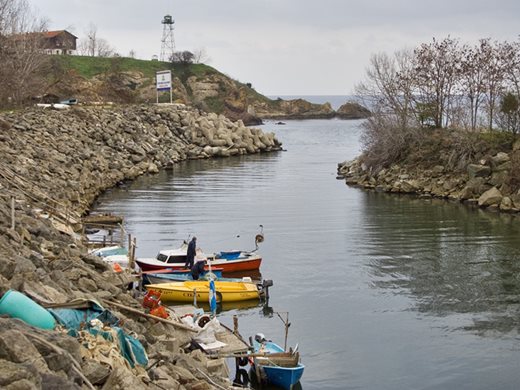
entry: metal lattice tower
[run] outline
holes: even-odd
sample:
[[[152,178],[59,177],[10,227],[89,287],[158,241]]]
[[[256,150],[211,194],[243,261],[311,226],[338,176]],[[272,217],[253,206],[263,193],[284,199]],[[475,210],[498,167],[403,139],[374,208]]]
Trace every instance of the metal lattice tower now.
[[[175,44],[173,31],[174,29],[173,27],[174,21],[171,15],[165,15],[161,23],[163,24],[163,33],[161,41],[161,48],[160,61],[170,61],[175,51]]]

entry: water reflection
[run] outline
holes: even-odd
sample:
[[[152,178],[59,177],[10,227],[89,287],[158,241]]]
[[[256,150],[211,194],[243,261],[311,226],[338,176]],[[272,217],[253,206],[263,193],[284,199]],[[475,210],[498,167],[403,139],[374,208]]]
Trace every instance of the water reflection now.
[[[436,389],[516,389],[520,380],[518,363],[520,355],[517,345],[519,313],[519,221],[511,216],[497,215],[442,201],[364,192],[335,179],[337,162],[357,156],[358,127],[353,121],[290,121],[277,132],[289,152],[209,161],[191,161],[175,170],[141,178],[125,188],[102,197],[96,211],[124,214],[126,227],[138,240],[137,256],[152,257],[161,249],[176,246],[190,235],[196,235],[200,246],[207,252],[225,249],[252,249],[259,224],[264,224],[266,240],[260,246],[262,278],[274,280],[269,305],[220,311],[219,321],[231,325],[234,314],[240,317],[240,329],[246,337],[259,332],[276,341],[284,340],[284,328],[272,313],[289,311],[292,324],[289,335],[289,346],[298,343],[306,369],[301,382],[306,389]]]
[[[373,286],[397,294],[406,294],[414,298],[414,309],[423,314],[444,317],[456,314],[468,314],[457,318],[455,326],[480,332],[488,330],[508,332],[520,326],[520,247],[518,218],[510,215],[497,216],[486,212],[443,201],[375,193],[369,193],[365,198],[363,209],[364,220],[363,224],[364,242],[369,258],[368,266]]]

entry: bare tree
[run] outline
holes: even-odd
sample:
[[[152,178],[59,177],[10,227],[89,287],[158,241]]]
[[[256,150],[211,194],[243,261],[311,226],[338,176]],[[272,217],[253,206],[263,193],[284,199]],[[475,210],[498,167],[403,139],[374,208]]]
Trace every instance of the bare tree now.
[[[479,45],[475,47],[464,45],[461,50],[460,69],[458,83],[461,94],[469,102],[470,126],[472,130],[476,130],[481,105],[484,99],[486,90],[485,88],[486,70],[484,64],[488,57],[488,46],[489,42],[486,40],[481,40]]]
[[[515,96],[520,96],[520,42],[517,41],[512,43],[504,43],[501,47],[505,73],[504,75],[506,87],[514,91]]]
[[[377,170],[390,164],[406,154],[406,151],[420,140],[420,134],[417,130],[417,110],[414,106],[413,93],[413,88],[415,80],[411,51],[401,51],[391,57],[383,53],[371,56],[370,65],[367,69],[367,77],[365,82],[357,85],[355,90],[362,102],[370,108],[373,114],[364,124],[364,131],[361,138],[363,150],[363,159],[366,164]]]
[[[78,46],[78,52],[82,55],[94,57],[96,56],[101,57],[111,57],[116,55],[115,49],[109,44],[107,40],[98,36],[98,30],[96,25],[90,22],[88,30],[85,33],[85,38],[80,39]]]
[[[197,64],[207,64],[211,62],[211,58],[208,55],[205,48],[201,48],[194,51],[194,55],[193,62]]]
[[[42,52],[43,33],[46,29],[46,20],[35,17],[32,12],[26,0],[0,0],[0,103],[5,104],[19,104],[32,95],[36,95],[44,89],[45,79],[39,74],[47,63],[48,58]]]
[[[370,66],[366,69],[367,78],[365,82],[357,85],[355,90],[357,95],[361,97],[365,105],[371,107],[371,110],[379,113],[383,115],[390,115],[396,116],[401,127],[407,128],[410,118],[410,108],[412,95],[411,82],[411,63],[409,51],[401,51],[391,57],[384,53],[373,55],[370,59]]]
[[[89,29],[86,33],[86,41],[87,55],[90,56],[94,57],[96,55],[98,42],[97,33],[97,27],[95,24],[91,23],[90,22]]]
[[[507,43],[491,43],[489,39],[481,41],[482,61],[480,66],[484,67],[484,73],[485,75],[484,82],[486,93],[486,99],[488,115],[488,127],[491,131],[493,127],[493,121],[494,115],[497,105],[497,101],[502,93],[506,71],[507,56],[514,55],[514,47]]]
[[[414,63],[415,91],[414,95],[419,103],[430,106],[432,109],[434,127],[441,128],[448,125],[450,118],[448,109],[450,106],[453,93],[458,74],[460,62],[458,56],[459,52],[457,49],[458,41],[449,37],[441,41],[434,40],[430,43],[421,45],[414,51]]]
[[[98,38],[97,40],[96,55],[99,57],[111,57],[116,56],[116,54],[115,49],[111,47],[107,40],[106,40],[102,38]]]

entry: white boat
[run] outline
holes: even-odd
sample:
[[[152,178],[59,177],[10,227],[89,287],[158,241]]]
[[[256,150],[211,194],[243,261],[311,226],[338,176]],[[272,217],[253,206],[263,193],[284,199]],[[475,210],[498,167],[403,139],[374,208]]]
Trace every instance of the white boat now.
[[[91,251],[90,253],[96,256],[101,257],[103,261],[112,265],[113,266],[116,264],[124,268],[129,268],[129,258],[127,249],[120,246],[110,246],[96,249]]]
[[[142,271],[147,271],[171,268],[177,269],[184,268],[187,258],[187,249],[188,245],[185,241],[179,248],[162,250],[159,252],[155,258],[140,258],[136,259],[136,263],[140,267]],[[214,255],[208,255],[204,253],[199,249],[197,249],[194,263],[205,260]]]
[[[209,255],[198,252],[194,262],[206,260],[205,270],[209,270],[213,268],[218,268],[225,272],[253,271],[259,269],[262,259],[259,255],[254,252],[244,252],[240,251],[238,256],[234,256],[230,259],[226,257],[219,257],[215,254]],[[136,263],[140,267],[142,271],[149,271],[165,269],[183,269],[186,261],[186,252],[181,246],[181,249],[160,251],[156,258],[142,258],[136,259]]]
[[[256,249],[252,251],[231,250],[208,254],[204,253],[198,247],[194,262],[205,260],[207,261],[206,271],[215,268],[220,268],[224,272],[254,271],[259,269],[262,259],[256,252],[258,248],[258,244],[264,241],[263,233],[256,235],[255,239]],[[186,262],[188,245],[185,240],[180,248],[165,250],[161,250],[155,258],[142,258],[136,259],[136,263],[140,267],[142,271],[150,271],[164,269],[183,269]],[[259,226],[263,229],[263,225]]]

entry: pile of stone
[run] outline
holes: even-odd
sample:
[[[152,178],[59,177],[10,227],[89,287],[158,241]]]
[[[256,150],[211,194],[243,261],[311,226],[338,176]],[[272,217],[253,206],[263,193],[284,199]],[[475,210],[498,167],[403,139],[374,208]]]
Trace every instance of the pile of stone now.
[[[511,153],[500,152],[493,156],[467,165],[465,171],[458,172],[450,170],[441,164],[425,169],[419,167],[394,164],[390,168],[373,171],[358,160],[348,161],[338,164],[338,178],[345,179],[347,184],[383,192],[414,194],[429,197],[444,198],[477,205],[481,207],[506,212],[520,212],[520,190],[516,190],[511,184],[511,176],[514,172],[512,161],[517,158],[520,153],[520,142],[516,142]]]
[[[240,122],[232,122],[221,116],[203,113],[180,106],[134,106],[130,107],[95,108],[75,107],[65,111],[34,109],[0,115],[0,298],[9,288],[24,293],[39,303],[65,303],[77,298],[92,299],[102,303],[111,300],[141,311],[140,303],[127,292],[129,278],[124,274],[115,274],[99,257],[88,255],[78,231],[80,218],[100,193],[122,181],[170,167],[182,160],[274,151],[282,149],[274,134],[266,134],[259,130],[247,128]],[[190,342],[190,332],[114,308],[114,314],[124,322],[124,329],[135,334],[146,350],[153,369],[137,372],[126,367],[114,366],[83,356],[85,346],[76,339],[63,333],[38,330],[12,318],[0,318],[0,387],[7,389],[69,388],[202,389],[231,387],[223,361],[208,360],[201,352],[188,353],[181,347]]]

